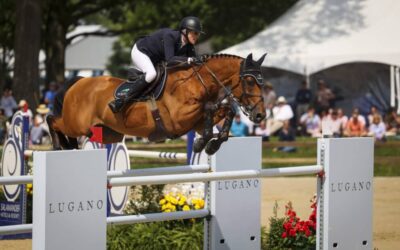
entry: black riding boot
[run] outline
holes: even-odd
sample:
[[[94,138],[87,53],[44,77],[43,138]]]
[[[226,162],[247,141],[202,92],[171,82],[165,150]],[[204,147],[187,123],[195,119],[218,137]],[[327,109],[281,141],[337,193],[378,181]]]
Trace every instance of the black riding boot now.
[[[125,104],[136,98],[140,96],[148,84],[145,80],[144,75],[143,75],[134,82],[132,83],[128,92],[124,97],[118,98],[112,101],[108,104],[113,113],[117,113],[121,111]]]

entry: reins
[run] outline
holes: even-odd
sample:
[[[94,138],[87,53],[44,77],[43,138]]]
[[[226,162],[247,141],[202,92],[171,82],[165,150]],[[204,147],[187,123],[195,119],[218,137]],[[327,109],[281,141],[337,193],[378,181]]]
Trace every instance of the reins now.
[[[231,89],[229,89],[222,83],[211,69],[206,65],[208,64],[203,63],[199,66],[204,66],[208,72],[219,86],[224,90],[224,95],[218,98],[214,106],[218,106],[222,104],[223,100],[227,98],[238,105],[238,107],[242,110],[244,114],[249,115],[259,104],[263,99],[262,95],[257,95],[247,92],[245,86],[245,82],[244,77],[248,75],[256,78],[251,74],[245,74],[242,70],[242,65],[244,61],[241,61],[241,69],[239,82],[231,87]],[[243,99],[247,97],[258,97],[260,98],[258,102],[251,106],[245,106],[240,103],[243,101],[249,102]],[[204,80],[200,74],[198,69],[195,67],[193,67],[193,71],[195,72],[197,77],[205,89],[208,96],[210,96],[210,94]],[[240,97],[236,98],[232,93],[233,90],[242,85],[242,93]]]

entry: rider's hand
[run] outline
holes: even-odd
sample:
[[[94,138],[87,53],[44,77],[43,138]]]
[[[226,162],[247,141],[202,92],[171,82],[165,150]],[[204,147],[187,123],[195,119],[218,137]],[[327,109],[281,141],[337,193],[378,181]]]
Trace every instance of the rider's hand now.
[[[195,64],[193,65],[197,64],[201,64],[203,63],[203,59],[202,61],[201,57],[189,57],[188,60],[188,64],[192,64],[190,65]]]

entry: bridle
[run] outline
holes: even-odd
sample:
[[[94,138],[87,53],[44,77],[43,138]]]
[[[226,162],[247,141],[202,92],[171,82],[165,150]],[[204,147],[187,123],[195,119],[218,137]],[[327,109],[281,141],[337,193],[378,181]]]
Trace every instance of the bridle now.
[[[254,67],[246,68],[246,58],[240,63],[239,81],[229,89],[219,80],[215,74],[206,64],[203,63],[199,66],[204,66],[213,78],[224,91],[224,95],[219,98],[215,104],[216,106],[220,106],[224,101],[227,98],[238,105],[245,115],[250,115],[253,110],[263,101],[263,96],[250,93],[246,91],[246,85],[250,84],[248,83],[245,78],[250,76],[259,86],[263,86],[263,82],[261,73],[260,69]],[[205,89],[207,94],[209,95],[209,92],[203,79],[199,73],[199,67],[193,67],[193,69],[201,83]],[[232,92],[235,89],[240,86],[242,87],[242,94],[238,98],[233,95]],[[259,97],[259,101],[252,105],[248,102],[248,97]]]
[[[247,77],[251,77],[261,88],[263,85],[263,80],[261,72],[262,71],[258,68],[253,67],[247,68],[246,67],[246,60],[248,59],[245,59],[241,62],[240,67],[240,74],[239,72],[241,87],[242,85],[242,93],[240,97],[239,98],[239,103],[249,103],[245,106],[241,105],[240,106],[243,112],[247,115],[249,115],[262,101],[263,103],[263,97],[260,93],[260,95],[253,94],[246,91],[246,84],[250,84],[244,79]],[[255,104],[251,105],[248,101],[248,97],[258,97],[259,99]]]

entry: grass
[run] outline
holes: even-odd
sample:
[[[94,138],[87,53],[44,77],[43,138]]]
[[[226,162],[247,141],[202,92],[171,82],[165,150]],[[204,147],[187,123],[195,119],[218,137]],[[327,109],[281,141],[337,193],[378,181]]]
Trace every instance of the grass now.
[[[317,152],[317,139],[313,138],[298,137],[295,142],[287,143],[278,142],[277,138],[271,138],[271,142],[263,142],[263,148],[262,152],[263,162],[263,168],[270,168],[292,166],[311,165],[316,164]],[[374,153],[375,159],[374,172],[374,176],[400,176],[400,140],[390,139],[385,143],[376,143]],[[186,152],[186,145],[184,140],[178,140],[180,139],[158,144],[153,143],[145,144],[147,143],[127,141],[127,147],[133,149],[147,150],[169,152]],[[131,159],[131,168],[148,168],[184,165],[187,163],[183,160],[153,159],[137,158]],[[294,145],[297,149],[295,153],[276,152],[275,148],[284,145]],[[3,151],[0,148],[0,153]]]

